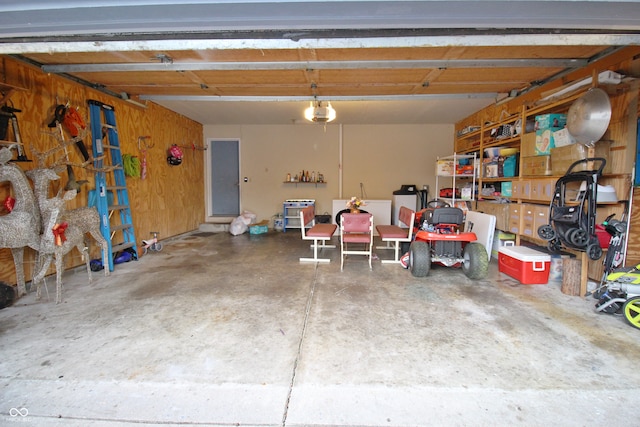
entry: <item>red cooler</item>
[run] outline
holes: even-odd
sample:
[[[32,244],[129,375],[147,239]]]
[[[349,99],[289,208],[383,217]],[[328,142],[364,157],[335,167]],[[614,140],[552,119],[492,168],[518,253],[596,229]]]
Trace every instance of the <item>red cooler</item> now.
[[[549,277],[551,257],[547,254],[528,247],[518,246],[504,246],[499,248],[498,255],[499,271],[508,275],[518,280],[523,284],[547,284]]]

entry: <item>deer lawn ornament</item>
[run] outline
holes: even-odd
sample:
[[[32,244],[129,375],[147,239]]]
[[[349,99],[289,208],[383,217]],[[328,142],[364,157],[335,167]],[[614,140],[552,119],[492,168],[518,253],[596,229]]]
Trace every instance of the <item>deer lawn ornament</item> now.
[[[30,247],[35,250],[39,248],[41,224],[40,212],[35,200],[34,195],[28,180],[23,170],[9,160],[14,156],[9,148],[1,148],[0,153],[0,182],[10,181],[13,189],[16,201],[13,209],[9,214],[0,217],[0,248],[10,248],[13,256],[16,273],[16,277],[18,289],[18,297],[26,295],[26,290],[24,272],[24,247]]]
[[[100,225],[100,216],[95,207],[82,207],[69,210],[63,210],[61,220],[79,227],[83,234],[89,233],[97,243],[101,246],[103,259],[107,259],[108,253],[108,244],[101,232]],[[56,168],[38,168],[26,172],[27,176],[31,179],[34,185],[34,192],[40,211],[48,208],[42,204],[47,200],[49,192],[49,182],[60,179],[56,172]],[[105,277],[110,274],[109,270],[105,268]]]
[[[65,202],[74,198],[77,193],[74,189],[65,193],[63,197],[56,196],[40,203],[43,222],[43,232],[41,236],[39,247],[39,255],[42,259],[40,270],[34,277],[32,282],[36,284],[36,298],[41,299],[41,284],[51,262],[55,256],[56,278],[56,303],[60,303],[62,299],[62,274],[64,270],[64,256],[75,247],[83,254],[89,278],[89,284],[92,280],[88,250],[84,243],[84,233],[77,224],[67,223],[66,230],[63,226],[63,233],[55,233],[63,224],[61,219],[63,215]]]

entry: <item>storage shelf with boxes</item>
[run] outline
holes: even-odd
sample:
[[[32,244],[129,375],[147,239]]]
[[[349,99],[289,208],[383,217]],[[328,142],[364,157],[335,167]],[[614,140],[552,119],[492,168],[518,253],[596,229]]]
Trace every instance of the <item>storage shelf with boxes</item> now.
[[[532,101],[520,105],[520,113],[498,122],[482,125],[471,133],[458,136],[455,141],[455,153],[480,154],[481,160],[478,181],[478,200],[474,205],[473,209],[497,216],[496,235],[505,237],[504,242],[508,241],[507,236],[515,236],[515,245],[526,243],[546,248],[547,242],[539,237],[537,231],[540,226],[549,223],[549,205],[554,196],[556,181],[565,174],[573,162],[590,157],[601,157],[607,160],[598,188],[608,199],[606,203],[598,201],[597,218],[599,224],[607,215],[614,214],[619,218],[624,210],[624,204],[616,201],[628,199],[632,187],[630,172],[634,163],[629,157],[633,156],[632,136],[629,132],[630,115],[627,105],[633,98],[632,94],[619,89],[609,92],[613,108],[613,117],[607,133],[595,143],[585,145],[574,139],[565,126],[570,108],[589,88],[584,88],[563,98],[543,101],[545,105]],[[500,156],[501,149],[512,149],[510,153],[516,161],[514,172],[509,164],[505,174],[504,164],[507,156]],[[589,277],[600,279],[602,272],[601,262],[589,262]],[[512,134],[505,134],[503,124],[514,124]],[[479,113],[470,117],[468,121],[481,121]],[[519,118],[521,125],[516,127],[514,116]],[[582,167],[591,168],[586,162]]]

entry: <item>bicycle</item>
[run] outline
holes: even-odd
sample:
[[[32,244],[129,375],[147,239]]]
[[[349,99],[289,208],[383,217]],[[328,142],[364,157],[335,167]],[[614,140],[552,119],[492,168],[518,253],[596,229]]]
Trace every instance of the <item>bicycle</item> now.
[[[162,250],[163,246],[161,242],[158,241],[158,236],[159,232],[153,232],[149,233],[152,234],[154,238],[147,240],[142,240],[143,246],[142,245],[143,250],[143,254],[146,255],[148,251],[158,252]]]

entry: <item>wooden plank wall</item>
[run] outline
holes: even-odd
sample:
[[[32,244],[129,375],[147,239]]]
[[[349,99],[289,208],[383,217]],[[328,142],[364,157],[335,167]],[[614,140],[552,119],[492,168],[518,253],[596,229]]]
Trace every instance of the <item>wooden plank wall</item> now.
[[[143,108],[57,76],[43,73],[38,69],[5,56],[1,64],[0,76],[3,82],[26,89],[15,93],[7,103],[23,111],[17,113],[22,139],[28,159],[35,159],[32,149],[44,152],[59,144],[47,126],[52,120],[56,105],[65,103],[78,108],[88,127],[89,122],[88,99],[94,99],[114,106],[122,154],[129,154],[142,158],[144,153],[138,147],[139,136],[150,136],[145,140],[151,147],[146,152],[148,173],[145,180],[138,178],[127,178],[133,220],[137,241],[150,237],[150,231],[158,231],[161,240],[197,229],[205,217],[204,188],[204,151],[185,148],[183,162],[180,166],[169,166],[166,160],[168,148],[173,144],[190,147],[203,147],[203,132],[201,124],[152,103]],[[77,180],[84,179],[89,181],[77,198],[67,203],[69,209],[88,205],[88,190],[95,188],[93,173],[76,167],[74,171]],[[16,283],[13,260],[9,249],[0,249],[0,281],[12,284]],[[31,279],[34,256],[32,249],[27,249],[25,256],[25,272],[27,281]],[[80,255],[75,249],[65,258],[66,268],[83,264]],[[83,159],[76,147],[72,145],[68,150],[72,163],[82,163]],[[8,183],[0,183],[0,197],[2,201],[12,192]],[[67,182],[66,173],[61,173],[61,180],[50,188],[52,195]],[[35,162],[20,162],[20,166],[25,170],[35,168]],[[100,257],[97,245],[93,244],[91,248],[91,259]],[[91,153],[91,138],[89,132],[84,141]],[[47,166],[55,161],[53,157],[47,160]],[[15,141],[10,131],[7,139]],[[50,268],[49,273],[55,273],[54,269]]]
[[[626,263],[627,266],[640,264],[640,187],[634,187],[633,192],[633,200],[630,220],[630,224]],[[636,118],[640,118],[640,102],[637,102],[636,107]],[[636,147],[636,153],[640,148],[640,147]]]

